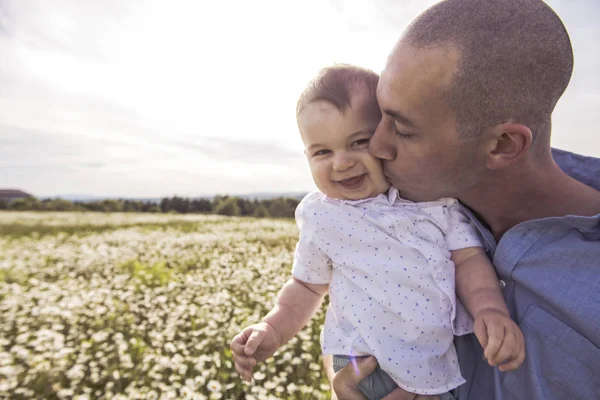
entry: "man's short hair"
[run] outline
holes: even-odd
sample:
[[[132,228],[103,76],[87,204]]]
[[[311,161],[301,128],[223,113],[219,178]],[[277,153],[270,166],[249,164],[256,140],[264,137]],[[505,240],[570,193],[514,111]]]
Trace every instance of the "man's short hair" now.
[[[532,130],[535,140],[543,137],[549,145],[550,120],[553,109],[569,83],[573,68],[573,55],[569,36],[559,17],[547,4],[539,0],[445,0],[426,10],[405,31],[403,39],[417,47],[454,46],[459,52],[458,68],[448,94],[449,104],[457,119],[457,128],[462,137],[475,137],[488,127],[509,121],[524,124]]]
[[[340,64],[322,69],[317,76],[309,84],[300,97],[297,104],[296,113],[297,118],[302,110],[307,104],[318,101],[324,101],[330,103],[343,113],[351,106],[353,96],[360,92],[366,94],[373,101],[369,101],[368,108],[375,108],[379,113],[379,109],[376,98],[376,91],[379,80],[379,75],[368,69],[356,66],[344,64]]]

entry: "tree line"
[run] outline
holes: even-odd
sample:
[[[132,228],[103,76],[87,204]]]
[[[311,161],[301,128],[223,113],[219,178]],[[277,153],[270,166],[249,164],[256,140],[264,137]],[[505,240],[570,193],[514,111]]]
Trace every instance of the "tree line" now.
[[[261,200],[219,195],[211,199],[199,198],[194,199],[179,197],[163,198],[160,202],[119,199],[109,199],[88,202],[70,201],[63,199],[40,199],[33,197],[18,199],[9,202],[0,200],[0,210],[27,211],[84,211],[107,212],[140,212],[163,213],[175,213],[186,214],[190,213],[213,214],[232,216],[242,216],[288,218],[293,218],[295,210],[299,202],[296,198],[283,197]]]

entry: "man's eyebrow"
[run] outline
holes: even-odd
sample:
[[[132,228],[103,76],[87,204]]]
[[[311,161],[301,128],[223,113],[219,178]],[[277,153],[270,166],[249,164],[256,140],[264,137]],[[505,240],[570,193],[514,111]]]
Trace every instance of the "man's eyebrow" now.
[[[401,113],[400,112],[387,109],[383,109],[382,111],[386,114],[391,116],[399,122],[407,126],[414,128],[416,128],[415,124],[412,120]]]

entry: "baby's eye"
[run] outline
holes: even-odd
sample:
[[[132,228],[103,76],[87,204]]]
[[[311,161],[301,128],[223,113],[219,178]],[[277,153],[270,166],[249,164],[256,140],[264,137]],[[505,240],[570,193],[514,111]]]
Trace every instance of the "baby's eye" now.
[[[323,149],[321,150],[319,150],[313,153],[313,156],[318,156],[325,155],[331,152],[329,151],[331,150]]]
[[[365,139],[360,139],[353,142],[353,146],[361,147],[369,144],[370,138],[363,138]]]

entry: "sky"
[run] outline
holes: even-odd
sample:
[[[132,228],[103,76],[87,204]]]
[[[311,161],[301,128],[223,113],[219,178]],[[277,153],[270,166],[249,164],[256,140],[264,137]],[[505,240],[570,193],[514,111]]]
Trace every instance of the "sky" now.
[[[308,81],[323,67],[338,62],[357,64],[380,72],[393,45],[408,23],[436,0],[298,0],[294,1],[260,0],[189,1],[177,0],[0,0],[0,188],[19,188],[40,197],[74,194],[113,197],[136,197],[191,196],[269,192],[304,192],[314,188],[295,121],[295,102]],[[570,34],[575,54],[575,70],[569,87],[554,112],[552,146],[600,158],[600,55],[596,43],[600,33],[600,3],[595,0],[550,0],[550,4],[562,18]]]

